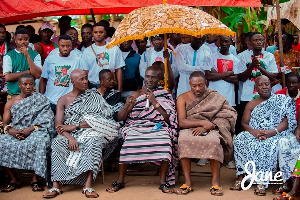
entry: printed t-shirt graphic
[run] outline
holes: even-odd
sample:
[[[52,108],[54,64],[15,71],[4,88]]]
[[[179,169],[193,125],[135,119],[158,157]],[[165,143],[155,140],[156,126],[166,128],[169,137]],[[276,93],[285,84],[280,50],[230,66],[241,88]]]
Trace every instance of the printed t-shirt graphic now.
[[[98,54],[97,55],[100,61],[100,63],[99,63],[97,58],[96,57],[96,61],[99,66],[102,66],[109,65],[109,54],[106,52],[100,52],[102,53]]]
[[[56,78],[54,82],[54,85],[58,86],[69,87],[70,78],[70,74],[69,76],[68,71],[71,67],[70,65],[65,65],[61,66],[55,66],[55,72]]]
[[[233,61],[231,60],[221,59],[217,59],[217,64],[218,72],[220,73],[229,72],[227,71],[232,71],[233,69]]]

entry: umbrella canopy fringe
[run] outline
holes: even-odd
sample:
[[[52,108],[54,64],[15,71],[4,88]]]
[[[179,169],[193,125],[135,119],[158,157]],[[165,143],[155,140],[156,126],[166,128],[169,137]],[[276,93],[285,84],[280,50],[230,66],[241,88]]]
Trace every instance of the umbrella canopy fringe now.
[[[119,39],[115,41],[110,42],[107,46],[107,48],[111,48],[114,46],[120,45],[122,43],[126,41],[132,40],[143,39],[146,37],[150,37],[154,35],[160,34],[177,33],[189,35],[197,37],[207,34],[215,34],[231,36],[235,36],[236,34],[235,32],[228,30],[221,29],[217,28],[210,28],[202,31],[200,32],[201,33],[188,30],[172,28],[165,28],[167,29],[162,29],[158,30],[150,31],[142,35],[137,35],[127,36]]]
[[[196,32],[185,29],[175,28],[164,28],[166,29],[161,29],[157,30],[149,31],[145,33],[145,36],[148,37],[155,35],[161,34],[176,33],[184,34],[193,36],[198,37],[207,34],[217,34],[231,36],[235,36],[236,33],[230,30],[228,30],[217,28],[208,28],[199,32]]]
[[[105,47],[110,48],[111,48],[115,46],[119,45],[124,42],[126,41],[133,40],[143,39],[146,37],[142,35],[133,35],[131,36],[127,36],[117,40],[118,41],[112,42],[111,42]]]

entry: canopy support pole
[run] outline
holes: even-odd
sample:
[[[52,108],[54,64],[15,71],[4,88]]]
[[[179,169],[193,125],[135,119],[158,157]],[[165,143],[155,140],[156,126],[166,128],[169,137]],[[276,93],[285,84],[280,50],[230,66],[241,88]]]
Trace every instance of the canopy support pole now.
[[[280,11],[280,4],[279,0],[276,0],[276,10],[277,16],[278,32],[279,45],[280,61],[280,68],[281,66],[280,70],[283,66],[284,68],[283,52],[282,34],[281,22]],[[285,71],[284,71],[280,74],[282,74],[282,83],[284,89],[285,87]]]
[[[164,58],[164,66],[165,64],[164,72],[165,76],[164,74],[164,89],[169,91],[168,86],[168,70],[167,65],[168,65],[167,61],[168,62],[167,58]],[[164,50],[168,49],[167,48],[167,34],[164,34]]]
[[[96,23],[95,16],[92,8],[90,8],[91,16],[92,14],[92,18],[94,25]]]

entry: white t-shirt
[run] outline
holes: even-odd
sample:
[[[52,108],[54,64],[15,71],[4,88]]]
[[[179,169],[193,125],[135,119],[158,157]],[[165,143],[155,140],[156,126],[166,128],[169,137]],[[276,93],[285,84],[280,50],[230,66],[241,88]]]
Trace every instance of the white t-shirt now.
[[[164,60],[163,53],[164,49],[158,52],[154,50],[155,49],[151,47],[151,48],[146,49],[146,50],[141,56],[139,67],[140,72],[140,76],[144,78],[145,78],[145,72],[147,68],[153,64],[156,60],[156,59],[160,59],[164,64]]]
[[[220,48],[215,45],[215,43],[211,43],[211,44],[206,43],[207,46],[211,49],[212,53],[216,53],[216,52],[220,51]],[[237,56],[237,52],[236,48],[232,45],[230,45],[229,49],[229,53],[235,56]]]
[[[74,49],[70,52],[71,56],[78,57],[80,57],[81,59],[82,53],[82,52],[76,48]],[[56,48],[52,50],[49,54],[49,56],[52,55],[59,55],[60,51],[59,53],[59,48]]]
[[[44,94],[49,100],[52,103],[56,105],[59,98],[64,95],[73,90],[73,86],[71,82],[70,77],[71,72],[75,69],[81,69],[80,64],[80,57],[76,56],[75,54],[71,54],[67,57],[62,57],[57,54],[53,54],[48,56],[45,61],[44,64],[41,77],[45,78],[49,81],[47,81],[46,90]]]
[[[234,74],[238,74],[238,67],[239,59],[237,58],[233,55],[232,54],[228,55],[223,55],[219,52],[214,53],[210,55],[211,56],[206,57],[205,65],[205,70],[211,71],[211,69],[213,69],[220,73],[229,71],[233,71]],[[210,81],[209,84],[209,89],[215,90],[220,94],[225,97],[231,106],[236,106],[235,99],[235,97],[234,84],[226,81],[224,80],[220,80],[216,81]]]
[[[122,54],[118,46],[112,47],[114,48],[108,49],[106,48],[107,44],[103,46],[97,46],[94,44],[85,49],[82,55],[81,64],[83,70],[87,70],[89,71],[88,78],[91,83],[96,84],[100,84],[99,77],[99,72],[103,69],[108,69],[112,71],[113,73],[117,69],[122,67],[126,65],[122,57]],[[99,66],[98,61],[92,49],[92,47],[93,47],[100,61],[103,66]]]
[[[278,69],[275,60],[274,55],[268,52],[264,51],[262,51],[262,54],[263,58],[258,58],[265,64],[266,68],[266,70],[272,73],[278,73]],[[248,79],[244,82],[243,81],[243,86],[241,92],[241,101],[251,101],[253,98],[253,93],[255,82],[252,81]],[[239,62],[238,68],[239,74],[244,72],[247,68],[247,64],[250,64],[252,61],[251,57],[253,54],[252,50],[246,50],[241,53],[237,56],[240,58],[240,64]]]
[[[208,51],[209,49],[206,45],[202,45],[199,49],[195,51],[191,46],[191,44],[183,44],[178,48],[177,55],[177,67],[180,75],[179,80],[177,92],[177,96],[190,90],[189,79],[190,74],[194,72],[195,71],[200,71],[204,72],[204,65],[206,56],[210,55],[212,51]]]

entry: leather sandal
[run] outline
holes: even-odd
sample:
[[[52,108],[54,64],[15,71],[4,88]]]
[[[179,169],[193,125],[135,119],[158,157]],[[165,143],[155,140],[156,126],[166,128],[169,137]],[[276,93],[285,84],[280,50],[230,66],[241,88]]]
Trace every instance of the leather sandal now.
[[[31,182],[31,187],[33,192],[39,192],[44,191],[44,188],[41,186],[40,186],[38,182],[33,182],[32,184]]]
[[[1,193],[8,193],[13,191],[17,189],[20,189],[21,187],[21,185],[19,184],[14,183],[10,183],[8,184],[7,184],[5,189],[1,190]]]
[[[174,191],[171,187],[170,189],[170,185],[167,183],[163,184],[161,184],[159,188],[163,193],[169,194],[173,194],[174,192]]]
[[[116,192],[125,187],[124,184],[115,182],[113,182],[111,187],[106,189],[107,192],[112,193]]]
[[[288,194],[289,193],[283,192],[281,196],[274,198],[272,199],[275,200],[291,200],[292,198],[293,197]]]
[[[254,194],[260,196],[266,196],[265,187],[263,184],[258,184],[256,189],[254,190]]]
[[[272,191],[272,194],[276,195],[280,195],[284,192],[288,192],[291,190],[289,188],[283,185],[280,186],[280,187]]]
[[[180,189],[176,191],[175,194],[180,195],[186,195],[193,191],[193,189],[189,186],[185,184],[184,184],[179,188]]]
[[[85,197],[88,198],[98,198],[99,196],[95,191],[93,188],[84,188],[82,192],[84,195],[85,193]],[[88,191],[89,194],[87,194]],[[94,194],[91,193],[95,192],[94,193]]]
[[[58,195],[62,194],[64,192],[57,188],[52,188],[50,189],[49,189],[48,193],[44,194],[43,197],[44,198],[54,198]],[[54,193],[52,195],[49,193]]]
[[[216,196],[223,196],[223,194],[222,187],[217,186],[219,185],[215,185],[210,188],[211,195]]]
[[[241,181],[239,181],[237,180],[234,185],[230,187],[230,190],[239,191],[241,191],[242,190],[241,185]]]

